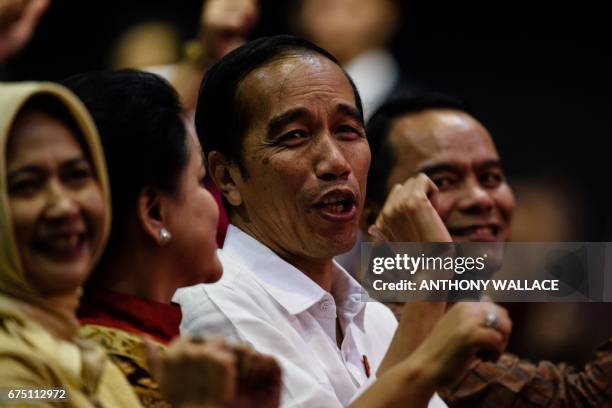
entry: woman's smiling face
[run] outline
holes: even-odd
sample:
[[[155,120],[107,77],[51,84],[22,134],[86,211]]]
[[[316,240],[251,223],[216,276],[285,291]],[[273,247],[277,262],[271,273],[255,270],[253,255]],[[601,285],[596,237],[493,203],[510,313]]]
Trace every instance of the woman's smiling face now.
[[[55,117],[39,110],[27,109],[19,114],[11,130],[8,141],[6,162],[10,212],[16,241],[28,282],[42,294],[59,295],[73,291],[84,283],[90,273],[95,254],[102,242],[105,217],[105,204],[102,191],[91,163],[70,127]]]

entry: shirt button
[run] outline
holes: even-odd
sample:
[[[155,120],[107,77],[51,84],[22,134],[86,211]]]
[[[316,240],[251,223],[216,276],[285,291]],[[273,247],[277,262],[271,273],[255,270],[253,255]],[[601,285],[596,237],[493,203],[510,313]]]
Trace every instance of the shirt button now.
[[[326,312],[329,310],[330,306],[330,301],[328,300],[324,300],[319,303],[320,310],[324,312]]]

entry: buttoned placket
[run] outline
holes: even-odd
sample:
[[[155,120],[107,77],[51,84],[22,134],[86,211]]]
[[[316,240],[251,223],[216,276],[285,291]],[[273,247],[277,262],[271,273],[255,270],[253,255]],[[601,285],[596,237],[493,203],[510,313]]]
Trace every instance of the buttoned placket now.
[[[343,325],[334,300],[328,293],[317,302],[316,307],[317,311],[316,314],[318,322],[328,335],[329,339],[333,344],[343,365],[349,374],[353,384],[357,387],[364,383],[367,379],[363,370],[363,365],[360,359],[356,362],[350,361],[348,357],[355,351],[361,356],[357,347],[352,338],[352,334],[350,328],[351,323],[350,321]],[[343,340],[339,348],[337,347],[336,330],[336,324],[340,324],[343,332]]]

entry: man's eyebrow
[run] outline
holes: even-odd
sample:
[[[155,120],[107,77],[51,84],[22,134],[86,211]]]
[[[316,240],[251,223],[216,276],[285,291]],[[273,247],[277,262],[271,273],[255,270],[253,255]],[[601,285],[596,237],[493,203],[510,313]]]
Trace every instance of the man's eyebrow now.
[[[272,139],[275,135],[281,131],[283,127],[295,120],[301,118],[305,117],[309,115],[309,113],[307,109],[303,107],[298,107],[281,113],[275,116],[268,122],[267,131],[267,138]]]
[[[482,169],[486,169],[494,167],[501,168],[502,168],[501,160],[497,159],[490,159],[478,164],[477,168]]]
[[[443,172],[449,172],[456,173],[460,171],[458,166],[452,164],[446,163],[439,163],[435,164],[426,164],[422,166],[418,169],[418,172],[422,172],[428,175]]]
[[[336,109],[337,111],[346,115],[352,118],[356,121],[363,127],[364,125],[364,121],[363,116],[355,107],[345,104],[339,104]]]
[[[417,170],[426,174],[427,175],[434,174],[442,172],[447,172],[456,173],[460,171],[460,166],[449,163],[436,163],[432,164],[425,164]],[[477,168],[481,170],[491,168],[502,168],[500,159],[490,159],[477,164]]]

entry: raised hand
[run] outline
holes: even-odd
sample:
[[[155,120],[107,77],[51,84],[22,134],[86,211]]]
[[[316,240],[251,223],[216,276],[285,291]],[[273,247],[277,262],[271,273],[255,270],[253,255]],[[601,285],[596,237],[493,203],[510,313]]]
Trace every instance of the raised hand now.
[[[462,302],[456,304],[440,319],[424,342],[417,348],[410,358],[414,358],[428,370],[438,387],[449,386],[461,376],[463,372],[481,357],[485,356],[491,360],[497,360],[505,350],[512,327],[512,323],[505,309],[491,302]]]
[[[421,173],[409,179],[403,184],[397,184],[392,188],[376,221],[368,230],[370,234],[382,241],[397,242],[452,242],[452,238],[436,210],[436,205],[438,194],[438,188],[425,174]]]
[[[176,407],[185,406],[193,407],[197,406],[216,407],[231,406],[236,397],[237,360],[233,351],[220,339],[210,339],[205,342],[194,340],[188,336],[184,336],[173,341],[165,352],[161,352],[151,341],[147,343],[149,365],[153,376],[157,380],[161,392],[165,399]]]
[[[279,406],[281,388],[282,384],[281,379],[281,371],[280,367],[275,360],[271,357],[260,354],[247,347],[234,347],[233,349],[237,362],[238,379],[237,390],[237,394],[233,406],[237,408],[247,408],[251,407],[266,408],[275,408]]]
[[[12,56],[18,52],[28,43],[34,32],[39,20],[42,16],[50,4],[50,0],[0,0],[0,63],[4,63]]]

